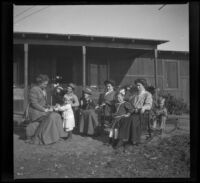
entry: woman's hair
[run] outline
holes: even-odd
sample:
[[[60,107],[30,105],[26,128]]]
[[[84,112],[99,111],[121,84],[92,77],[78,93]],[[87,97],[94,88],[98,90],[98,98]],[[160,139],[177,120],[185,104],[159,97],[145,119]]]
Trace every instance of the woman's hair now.
[[[125,95],[126,94],[124,94],[119,91],[117,91],[115,95],[115,98],[117,98],[117,96],[121,95],[124,99]]]
[[[115,81],[113,80],[107,80],[105,81],[104,82],[105,87],[107,84],[111,84],[114,89],[115,83]]]
[[[40,84],[46,81],[49,81],[49,77],[48,76],[43,74],[39,74],[36,78],[36,83],[39,84]]]
[[[146,90],[147,88],[147,83],[146,79],[142,78],[139,78],[134,81],[135,84],[139,83],[143,85]]]

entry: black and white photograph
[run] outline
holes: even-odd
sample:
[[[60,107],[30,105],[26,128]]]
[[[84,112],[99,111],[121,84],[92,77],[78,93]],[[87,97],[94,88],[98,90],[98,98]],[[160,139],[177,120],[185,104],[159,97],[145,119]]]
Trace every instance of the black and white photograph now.
[[[23,179],[62,178],[67,180],[73,178],[190,178],[190,78],[189,1],[181,4],[127,4],[91,5],[87,4],[65,5],[21,5],[13,4],[13,142],[13,168],[14,180]]]

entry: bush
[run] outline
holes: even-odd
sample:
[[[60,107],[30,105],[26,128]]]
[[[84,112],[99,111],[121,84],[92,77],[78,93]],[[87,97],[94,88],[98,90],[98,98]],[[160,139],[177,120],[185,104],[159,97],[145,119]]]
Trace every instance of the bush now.
[[[169,114],[173,114],[180,115],[184,113],[188,113],[188,110],[187,105],[182,98],[177,98],[172,95],[170,93],[159,95],[166,99],[165,104],[165,105],[167,109]]]

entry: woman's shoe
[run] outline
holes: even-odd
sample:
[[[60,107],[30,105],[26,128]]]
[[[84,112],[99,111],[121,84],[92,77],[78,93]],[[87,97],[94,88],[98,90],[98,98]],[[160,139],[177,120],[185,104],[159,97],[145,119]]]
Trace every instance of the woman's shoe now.
[[[103,144],[107,146],[108,146],[112,144],[112,138],[109,137],[108,141]]]
[[[112,148],[117,149],[123,146],[123,148],[125,144],[124,143],[122,140],[117,141],[115,143],[117,144]]]

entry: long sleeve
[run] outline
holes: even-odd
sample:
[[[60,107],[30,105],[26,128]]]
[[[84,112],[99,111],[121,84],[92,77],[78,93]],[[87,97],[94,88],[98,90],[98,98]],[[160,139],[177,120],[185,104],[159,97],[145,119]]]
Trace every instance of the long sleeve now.
[[[70,106],[68,105],[64,105],[62,107],[61,105],[58,109],[60,110],[58,111],[64,111],[70,108]]]
[[[145,107],[145,110],[150,110],[152,107],[153,102],[152,95],[148,92],[146,93],[145,94],[145,98],[143,106],[144,109]]]
[[[127,113],[132,113],[134,110],[132,106],[129,102],[126,102],[125,104],[125,108]]]
[[[31,88],[30,92],[29,93],[29,101],[31,106],[36,109],[42,112],[46,111],[45,110],[45,106],[44,108],[45,105],[41,105],[39,102],[39,100],[41,100],[40,98],[44,96],[40,96],[39,93],[36,88]]]
[[[101,105],[103,103],[104,99],[104,94],[102,92],[99,96],[98,103],[98,105]]]
[[[150,110],[152,108],[152,104],[153,102],[152,95],[148,92],[146,92],[140,95],[135,94],[131,99],[130,102],[132,105],[134,109],[140,109],[142,108],[146,110]]]
[[[107,105],[111,106],[114,105],[115,101],[115,91],[113,91],[108,94],[104,96],[104,101]]]
[[[77,96],[75,95],[73,95],[73,100],[72,107],[78,107],[79,105],[79,101]]]

